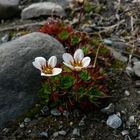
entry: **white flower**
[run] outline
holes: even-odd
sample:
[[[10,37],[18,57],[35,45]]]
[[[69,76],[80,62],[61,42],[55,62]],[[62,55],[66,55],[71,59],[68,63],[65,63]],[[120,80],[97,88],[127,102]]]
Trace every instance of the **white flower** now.
[[[63,56],[64,63],[63,61],[63,63],[68,67],[73,70],[78,71],[82,70],[84,68],[88,67],[88,65],[89,65],[91,60],[90,57],[84,57],[84,54],[82,50],[81,49],[77,49],[75,52],[73,58],[72,55],[68,53],[64,53]]]
[[[47,62],[46,59],[42,57],[36,57],[34,61],[33,63],[32,61],[33,66],[41,71],[41,76],[54,76],[59,74],[63,71],[62,70],[61,68],[55,68],[56,64],[57,64],[57,60],[56,56],[53,56],[49,58]]]

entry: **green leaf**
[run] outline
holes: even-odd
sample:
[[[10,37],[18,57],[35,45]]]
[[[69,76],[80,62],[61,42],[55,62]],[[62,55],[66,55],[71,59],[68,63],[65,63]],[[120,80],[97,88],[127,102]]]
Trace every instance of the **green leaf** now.
[[[80,40],[78,36],[77,35],[73,35],[72,37],[71,35],[71,45],[74,46],[78,44]]]
[[[61,32],[58,36],[60,39],[64,41],[65,40],[68,38],[69,34],[67,31],[62,31],[64,32]]]
[[[86,81],[90,79],[90,77],[87,71],[81,71],[80,74],[80,78],[84,81]]]
[[[101,92],[94,86],[93,86],[89,89],[88,93],[89,95],[100,96],[101,96]]]
[[[73,86],[74,82],[74,77],[70,75],[64,75],[60,80],[60,88],[63,89],[67,89]]]

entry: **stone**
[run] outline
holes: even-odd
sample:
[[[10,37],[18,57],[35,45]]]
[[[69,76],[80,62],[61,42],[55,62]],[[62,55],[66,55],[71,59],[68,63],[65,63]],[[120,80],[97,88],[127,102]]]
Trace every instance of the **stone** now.
[[[109,39],[105,39],[103,40],[105,45],[112,45],[112,40]]]
[[[21,0],[0,0],[0,19],[6,19],[14,17],[19,11],[18,5],[19,7],[19,1]]]
[[[123,130],[121,133],[123,136],[128,135],[130,133],[126,130]]]
[[[43,137],[48,138],[48,133],[46,132],[41,132],[39,135],[41,136],[39,137]]]
[[[41,110],[41,114],[46,116],[49,115],[49,107],[48,106],[44,106]]]
[[[86,116],[82,117],[82,118],[79,123],[79,126],[85,126],[85,122]]]
[[[27,123],[31,121],[31,119],[26,117],[24,120],[25,123]]]
[[[116,36],[115,36],[111,38],[112,42],[112,47],[120,52],[124,51],[128,46],[125,42],[125,41]]]
[[[138,130],[134,128],[134,129],[131,130],[131,134],[133,137],[137,137],[138,133]]]
[[[33,104],[35,104],[37,97],[38,90],[41,88],[41,79],[40,72],[36,69],[33,67],[32,62],[33,62],[35,57],[40,56],[44,57],[47,59],[52,56],[54,55],[58,58],[58,63],[62,62],[62,55],[65,51],[64,48],[57,40],[46,34],[35,32],[34,33],[28,34],[18,38],[14,40],[0,45],[0,121],[0,128],[5,126],[9,122],[13,122],[20,115],[24,112],[31,108]]]
[[[140,61],[136,62],[135,61],[133,68],[134,72],[136,76],[140,77]]]
[[[108,114],[110,114],[114,112],[114,104],[112,103],[111,102],[108,106],[102,109],[101,108],[101,112]]]
[[[62,135],[64,136],[68,133],[66,131],[62,130],[58,132],[60,134],[58,135]]]
[[[51,2],[61,5],[64,9],[67,8],[72,1],[73,0],[47,0],[47,2]]]
[[[80,136],[80,129],[76,128],[74,128],[72,134],[72,135],[76,136]]]
[[[124,93],[126,96],[130,96],[130,92],[127,90],[126,89]]]
[[[70,114],[68,111],[64,110],[63,115],[64,116],[68,118]]]
[[[65,12],[63,8],[59,5],[55,3],[49,2],[42,2],[38,3],[35,3],[30,5],[24,9],[22,10],[21,17],[23,19],[39,18],[41,16],[49,16],[53,15],[61,17],[65,16]]]
[[[59,133],[58,132],[54,132],[53,135],[54,138],[58,137]]]
[[[55,116],[60,116],[61,115],[61,111],[60,113],[57,109],[52,109],[51,112],[52,115]]]
[[[25,126],[23,122],[19,124],[19,126],[20,128],[24,128]]]
[[[119,118],[121,117],[119,117],[115,114],[111,115],[110,115],[107,120],[106,124],[110,127],[114,129],[115,129],[119,128],[122,124],[122,120]]]
[[[130,116],[129,118],[129,122],[132,123],[136,122],[135,121],[135,117],[134,116]]]
[[[1,43],[5,43],[9,41],[9,35],[8,34],[4,35],[1,39]]]
[[[125,63],[127,62],[128,58],[124,56],[118,51],[117,52],[114,48],[110,47],[107,47],[110,51],[115,59],[117,59]]]

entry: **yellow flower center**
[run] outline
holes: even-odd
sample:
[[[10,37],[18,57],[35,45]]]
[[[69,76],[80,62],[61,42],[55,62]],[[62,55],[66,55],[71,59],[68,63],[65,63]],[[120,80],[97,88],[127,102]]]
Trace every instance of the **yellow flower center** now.
[[[80,61],[73,60],[75,61],[71,62],[70,62],[73,67],[83,67],[82,62]]]
[[[53,68],[50,66],[42,66],[42,72],[46,74],[52,74],[53,72]]]

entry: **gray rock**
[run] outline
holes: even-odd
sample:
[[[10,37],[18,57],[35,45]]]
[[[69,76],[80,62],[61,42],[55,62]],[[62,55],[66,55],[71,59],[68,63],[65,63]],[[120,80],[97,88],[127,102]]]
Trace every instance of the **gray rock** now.
[[[79,123],[79,126],[85,126],[85,122],[86,116],[82,117],[82,118]]]
[[[47,0],[47,2],[51,2],[61,5],[64,9],[68,7],[66,6],[70,6],[68,5],[70,4],[72,0]]]
[[[130,92],[127,90],[126,89],[124,93],[126,96],[130,96]]]
[[[136,76],[140,77],[140,61],[136,62],[135,61],[133,69]]]
[[[108,45],[112,45],[112,40],[108,39],[104,39],[103,42],[104,40],[104,44]]]
[[[126,130],[123,130],[121,133],[123,136],[128,135],[130,133]]]
[[[25,118],[24,121],[26,123],[30,122],[32,120],[29,118]]]
[[[56,116],[60,116],[61,115],[61,111],[60,113],[57,109],[52,109],[51,112],[52,115]]]
[[[46,116],[47,115],[49,114],[49,110],[48,106],[44,106],[41,110],[41,114]]]
[[[119,37],[115,36],[111,38],[112,42],[112,46],[113,48],[119,50],[117,51],[121,52],[127,48],[129,46],[123,41],[125,40],[121,40]]]
[[[101,112],[108,114],[110,114],[114,112],[114,104],[110,103],[108,106],[102,109],[101,108]]]
[[[133,137],[137,137],[138,133],[138,130],[137,129],[133,129],[131,130],[131,134]]]
[[[63,8],[59,5],[55,3],[49,2],[39,2],[41,3],[36,3],[29,6],[24,9],[23,10],[21,14],[21,18],[24,19],[37,18],[41,16],[49,16],[53,15],[61,17],[61,16],[65,16],[65,12]]]
[[[19,124],[19,126],[20,128],[24,128],[25,126],[23,122]]]
[[[80,136],[80,129],[76,128],[74,128],[72,134],[72,135],[76,136]]]
[[[0,0],[0,19],[5,19],[14,17],[19,11],[18,5],[19,7],[19,1],[21,0]]]
[[[54,138],[58,137],[59,133],[58,132],[54,132],[53,135]]]
[[[84,32],[91,33],[93,32],[93,29],[89,27],[87,27],[83,29]]]
[[[106,124],[110,127],[114,129],[115,129],[119,128],[122,124],[122,120],[115,114],[111,115],[110,115],[107,120]]]
[[[132,123],[136,122],[135,121],[135,116],[130,116],[129,118],[129,122]]]
[[[10,35],[6,34],[1,38],[1,43],[5,43],[9,41],[9,36]]]
[[[32,106],[35,102],[37,98],[37,93],[38,91],[41,87],[41,79],[40,72],[32,66],[32,62],[33,62],[35,57],[40,56],[45,57],[47,60],[50,56],[54,55],[57,56],[59,64],[62,60],[62,54],[65,52],[63,46],[56,40],[50,36],[42,33],[36,33],[36,32],[18,38],[18,39],[12,41],[4,44],[0,45],[0,121],[0,128],[5,126],[9,121],[13,121],[20,115],[25,111],[32,107]]]
[[[48,138],[48,133],[46,132],[41,132],[39,135],[41,136],[39,137],[43,137]]]
[[[63,115],[64,116],[68,118],[70,114],[68,111],[64,110]]]
[[[124,56],[118,51],[117,52],[114,48],[108,47],[107,47],[111,52],[112,53],[114,58],[119,60],[125,63],[127,62],[128,58]]]
[[[60,134],[58,135],[62,135],[64,136],[68,133],[66,131],[62,130],[58,132]]]

